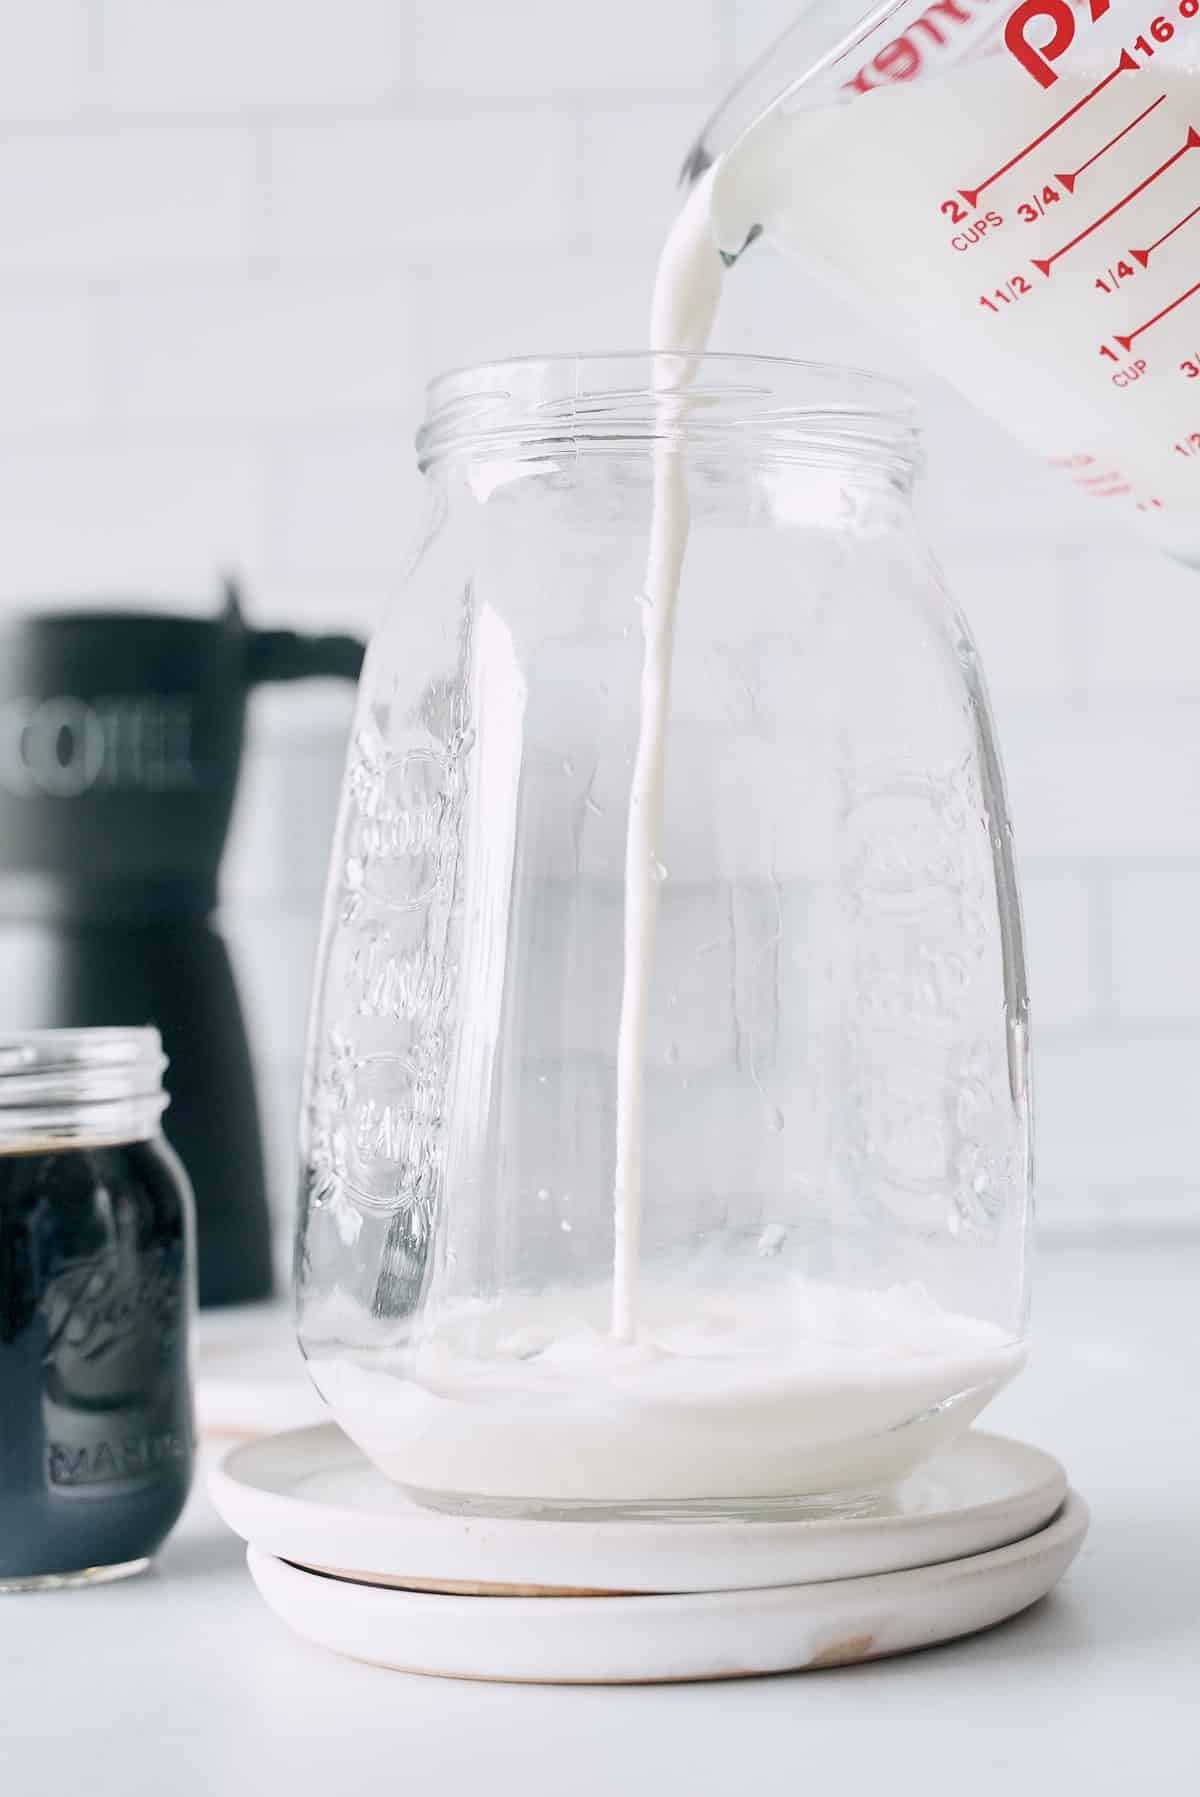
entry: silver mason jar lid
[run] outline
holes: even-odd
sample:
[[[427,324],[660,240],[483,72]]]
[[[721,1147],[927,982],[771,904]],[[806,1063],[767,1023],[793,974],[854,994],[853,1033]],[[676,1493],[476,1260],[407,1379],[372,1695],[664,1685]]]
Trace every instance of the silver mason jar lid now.
[[[158,1030],[149,1026],[44,1030],[0,1035],[0,1151],[35,1148],[44,1143],[99,1143],[141,1139],[156,1133],[168,1100],[162,1084],[166,1062]]]

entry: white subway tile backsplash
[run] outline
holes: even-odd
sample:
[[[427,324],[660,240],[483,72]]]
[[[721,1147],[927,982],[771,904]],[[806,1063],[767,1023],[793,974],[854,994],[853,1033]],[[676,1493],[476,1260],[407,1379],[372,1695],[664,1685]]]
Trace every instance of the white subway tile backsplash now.
[[[1200,1017],[1200,872],[1123,871],[1112,879],[1111,900],[1114,1006],[1118,1017],[1135,1023],[1145,1019],[1194,1019]]]
[[[736,67],[744,68],[763,53],[780,35],[796,22],[800,11],[795,0],[724,0],[733,60]]]
[[[1114,552],[1078,551],[1071,575],[1081,608],[1085,608],[1086,656],[1090,681],[1100,692],[1135,687],[1166,689],[1200,688],[1200,575],[1194,570],[1132,543]]]
[[[1023,880],[1022,891],[1031,1005],[1035,1031],[1082,1023],[1095,1016],[1097,1005],[1096,961],[1098,952],[1091,885],[1075,875],[1032,875]]]
[[[395,89],[408,66],[408,7],[393,0],[339,0],[336,6],[312,0],[153,0],[91,0],[101,12],[99,94],[107,106],[125,111],[174,113],[191,109],[228,113],[293,106],[332,106],[376,102]]]
[[[376,580],[388,585],[400,570],[413,545],[424,498],[413,447],[414,422],[403,428],[370,434],[330,431],[296,437],[272,452],[273,511],[272,562],[284,575],[314,574]]]
[[[694,102],[656,98],[611,105],[581,107],[576,114],[581,160],[578,213],[572,225],[590,249],[640,249],[648,266],[680,201],[679,171],[698,129],[698,113]]]
[[[104,279],[134,271],[234,263],[248,248],[252,159],[249,133],[235,126],[206,129],[164,129],[124,126],[62,135],[32,134],[8,139],[0,158],[0,275],[29,275]]]
[[[562,238],[567,217],[565,123],[562,113],[536,108],[421,115],[377,121],[294,124],[275,128],[269,136],[270,243],[280,258],[321,259],[388,253],[410,258],[432,250],[520,249],[547,246]]]
[[[120,406],[126,417],[140,421],[186,420],[256,423],[396,412],[409,400],[414,379],[410,287],[399,278],[310,278],[284,283],[269,279],[253,279],[122,296],[113,302]]]
[[[39,0],[33,5],[6,0],[0,8],[0,121],[40,121],[68,116],[79,107],[83,94],[88,41],[87,0]]]
[[[1143,857],[1195,862],[1200,859],[1200,706],[1175,705],[1170,707],[1119,708],[1081,713],[1056,706],[1025,714],[1005,733],[1004,748],[1010,798],[1024,864],[1102,861],[1112,863]]]
[[[645,342],[653,271],[645,258],[578,255],[566,259],[526,258],[516,265],[434,268],[429,283],[431,367],[438,368],[513,355],[626,350]]]
[[[1042,553],[1015,552],[1000,542],[990,554],[969,554],[960,548],[948,551],[941,559],[949,588],[971,627],[989,692],[996,698],[1043,697],[1064,692],[1072,683],[1071,643],[1064,603],[1065,576],[1062,557],[1049,550]]]
[[[880,336],[838,295],[802,276],[793,257],[763,237],[738,259],[724,281],[718,322],[726,332],[729,347],[774,356],[788,356],[864,369],[910,381],[920,370],[914,368],[912,357],[893,338]]]
[[[1200,1162],[1200,1029],[1190,1031],[1039,1039],[1037,1050],[1038,1151],[1041,1177],[1046,1187],[1094,1180],[1135,1192],[1142,1181],[1192,1175]]]
[[[0,299],[0,440],[25,433],[34,438],[56,428],[87,426],[95,417],[99,401],[99,371],[95,308],[86,297]]]
[[[414,27],[412,78],[423,87],[569,93],[607,88],[619,91],[697,88],[715,100],[720,88],[721,17],[714,0],[609,0],[606,5],[567,4],[562,0],[519,0],[507,6],[458,6],[443,0],[409,0],[407,10]]]
[[[1060,1178],[1039,1181],[1037,1236],[1039,1246],[1051,1248],[1087,1239],[1093,1244],[1119,1250],[1134,1242],[1194,1234],[1200,1198],[1200,1180],[1182,1174],[1157,1179],[1143,1175],[1135,1183],[1089,1179]],[[1034,1328],[1038,1327],[1037,1275],[1034,1271]]]
[[[251,573],[263,560],[264,496],[261,457],[251,447],[236,441],[212,446],[162,445],[132,448],[111,441],[86,449],[51,450],[30,446],[0,450],[0,604],[104,595],[115,600],[139,591],[155,595],[208,593],[222,569],[242,569]]]
[[[1090,523],[1084,502],[1057,472],[1046,467],[987,420],[975,414],[956,396],[928,382],[917,365],[904,366],[903,356],[892,364],[889,371],[917,384],[922,406],[927,461],[919,492],[919,509],[935,546],[965,544],[969,550],[978,548],[980,539],[1006,542],[1010,549],[1036,542],[1039,555],[1045,553],[1045,542],[1066,542]]]

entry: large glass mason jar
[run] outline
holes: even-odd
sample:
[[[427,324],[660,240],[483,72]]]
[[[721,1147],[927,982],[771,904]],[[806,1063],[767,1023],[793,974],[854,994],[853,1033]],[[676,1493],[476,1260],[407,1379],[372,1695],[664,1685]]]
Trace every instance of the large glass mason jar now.
[[[1030,1199],[1026,992],[1011,836],[991,721],[971,638],[916,531],[909,504],[918,444],[912,404],[897,386],[851,371],[740,356],[539,359],[473,369],[434,382],[419,447],[429,498],[419,546],[365,665],[331,870],[309,1042],[297,1263],[298,1327],[312,1376],[340,1423],[385,1473],[431,1504],[504,1513],[731,1515],[867,1504],[968,1423],[1022,1362]],[[664,470],[685,480],[690,525],[672,634],[655,636],[643,589],[655,494],[664,503]],[[647,883],[628,824],[644,712],[663,672],[669,679],[662,812]],[[618,1108],[637,1137],[614,1229]]]

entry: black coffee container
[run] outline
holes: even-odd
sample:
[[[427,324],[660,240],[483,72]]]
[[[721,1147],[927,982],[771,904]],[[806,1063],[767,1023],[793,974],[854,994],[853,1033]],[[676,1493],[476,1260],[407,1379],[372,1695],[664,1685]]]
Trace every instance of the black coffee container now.
[[[180,1163],[161,1138],[163,1055],[155,1030],[96,1029],[0,1037],[0,1591],[53,1587],[121,1577],[145,1567],[182,1511],[191,1481],[193,1446],[188,1340],[194,1273],[191,1197]]]
[[[196,1192],[200,1303],[229,1304],[266,1297],[272,1288],[270,1230],[250,1050],[226,946],[214,922],[218,874],[237,787],[248,691],[258,683],[322,676],[356,679],[363,649],[355,639],[250,629],[231,590],[219,615],[210,618],[128,611],[57,612],[11,620],[0,627],[0,1030],[153,1024],[160,1030],[170,1063],[168,1132]]]

